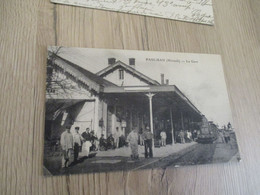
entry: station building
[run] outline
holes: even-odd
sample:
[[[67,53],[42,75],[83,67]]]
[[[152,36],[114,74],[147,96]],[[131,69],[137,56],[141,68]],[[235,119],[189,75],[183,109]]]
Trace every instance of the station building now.
[[[176,85],[169,85],[169,80],[164,78],[164,74],[161,74],[161,82],[154,80],[135,69],[135,58],[130,58],[127,64],[114,58],[109,58],[107,67],[96,73],[93,73],[53,53],[49,52],[47,71],[45,136],[46,139],[58,139],[61,133],[67,125],[71,126],[72,134],[75,126],[80,127],[80,132],[84,132],[87,127],[94,131],[98,139],[103,133],[106,138],[111,134],[113,135],[118,127],[120,135],[127,136],[133,128],[144,130],[148,125],[154,134],[157,140],[161,131],[165,130],[167,134],[167,143],[175,143],[179,130],[190,130],[197,129],[202,119],[202,114],[182,92]]]

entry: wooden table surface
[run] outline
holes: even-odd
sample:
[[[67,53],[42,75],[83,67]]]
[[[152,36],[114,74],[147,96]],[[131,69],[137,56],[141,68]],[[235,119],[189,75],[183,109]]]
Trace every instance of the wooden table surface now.
[[[215,25],[211,26],[170,20],[69,6],[52,4],[47,0],[0,0],[0,125],[0,194],[127,194],[225,194],[229,195],[250,194],[260,194],[260,81],[260,0],[213,0],[214,7]],[[242,159],[241,163],[233,163],[210,165],[205,165],[163,170],[158,169],[135,172],[123,172],[96,174],[87,174],[68,176],[42,177],[44,121],[46,49],[47,45],[57,45],[79,47],[127,49],[221,54],[224,65],[225,76]]]

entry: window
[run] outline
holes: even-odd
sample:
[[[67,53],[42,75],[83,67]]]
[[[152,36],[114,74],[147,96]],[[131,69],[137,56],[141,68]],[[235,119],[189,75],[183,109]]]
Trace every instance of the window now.
[[[124,71],[125,70],[121,69],[119,71],[119,79],[122,80],[124,79]]]

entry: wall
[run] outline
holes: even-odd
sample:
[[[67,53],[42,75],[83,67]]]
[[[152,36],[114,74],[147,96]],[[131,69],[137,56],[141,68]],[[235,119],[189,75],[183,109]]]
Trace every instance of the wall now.
[[[90,101],[92,102],[85,102],[80,112],[76,118],[72,126],[71,127],[71,132],[74,133],[75,133],[75,127],[80,127],[79,133],[83,133],[86,129],[86,128],[90,128],[90,130],[94,130],[94,126],[95,118],[94,113],[95,105],[95,101]]]
[[[118,69],[114,71],[104,77],[107,80],[119,86],[146,86],[147,84],[139,79],[135,77],[131,74],[125,71],[124,72],[124,79],[122,80],[119,79],[119,71]]]

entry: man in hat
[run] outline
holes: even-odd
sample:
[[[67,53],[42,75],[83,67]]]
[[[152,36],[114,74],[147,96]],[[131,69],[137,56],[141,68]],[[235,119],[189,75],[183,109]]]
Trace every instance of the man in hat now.
[[[80,135],[84,138],[84,141],[91,141],[91,138],[90,129],[88,128],[85,129],[87,130]]]
[[[62,164],[62,168],[67,167],[71,164],[72,160],[73,141],[73,137],[71,133],[70,132],[70,127],[68,126],[67,125],[65,130],[61,135],[60,142],[63,153]]]
[[[149,158],[148,157],[152,158],[153,156],[152,143],[153,145],[153,134],[151,132],[149,127],[147,125],[145,132],[143,134],[144,143],[145,147],[145,158]],[[148,151],[149,149],[149,153]]]
[[[77,162],[78,158],[78,155],[81,150],[82,142],[83,139],[79,132],[79,127],[75,127],[75,133],[73,137],[74,143],[74,162]]]
[[[137,129],[133,129],[127,137],[127,142],[129,143],[131,150],[131,158],[134,160],[139,158],[138,149],[138,134]]]

